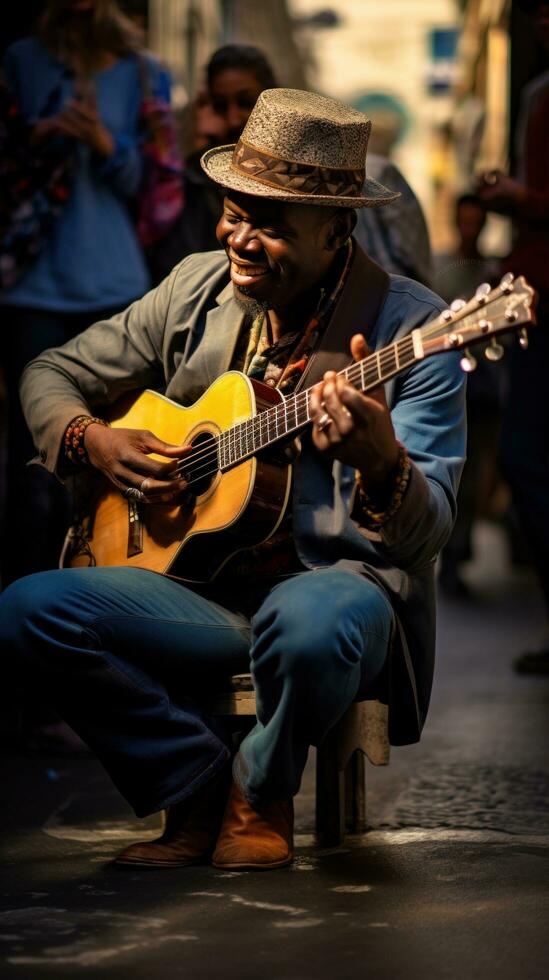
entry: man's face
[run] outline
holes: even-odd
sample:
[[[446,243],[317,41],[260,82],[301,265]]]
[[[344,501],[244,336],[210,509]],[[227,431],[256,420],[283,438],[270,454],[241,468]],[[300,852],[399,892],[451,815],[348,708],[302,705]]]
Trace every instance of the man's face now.
[[[222,142],[229,143],[237,142],[259,95],[264,88],[252,72],[243,68],[232,68],[217,72],[212,80],[209,92],[210,101],[214,112],[224,120],[225,128]]]
[[[305,205],[290,205],[232,192],[225,199],[223,213],[217,227],[217,238],[230,259],[230,271],[236,298],[242,301],[248,299],[270,309],[283,309],[289,307],[322,279],[334,259],[334,249],[331,242],[332,209]]]

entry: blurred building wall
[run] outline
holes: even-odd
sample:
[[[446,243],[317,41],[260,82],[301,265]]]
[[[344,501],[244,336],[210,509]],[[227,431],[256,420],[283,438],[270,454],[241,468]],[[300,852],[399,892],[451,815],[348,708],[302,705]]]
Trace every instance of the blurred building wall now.
[[[445,157],[440,151],[440,133],[451,117],[453,106],[450,66],[435,63],[433,59],[433,39],[436,32],[454,31],[459,27],[460,11],[456,0],[329,0],[327,5],[338,15],[339,23],[331,29],[305,31],[305,38],[311,44],[317,68],[311,80],[312,87],[361,107],[361,94],[379,93],[380,112],[370,111],[373,124],[373,142],[376,149],[389,152],[418,195],[426,211],[432,232],[438,235],[435,185],[446,165]],[[399,106],[406,120],[398,142],[390,149],[386,140],[380,146],[376,139],[385,124],[382,98]],[[290,0],[290,10],[298,17],[310,16],[320,5],[318,0]],[[436,85],[435,72],[446,70],[448,84]]]
[[[203,82],[203,69],[213,51],[222,44],[234,41],[253,44],[261,48],[267,55],[281,84],[290,87],[307,88],[307,82],[302,53],[296,44],[293,24],[285,0],[214,0],[149,0],[149,42],[151,47],[169,66],[176,81],[176,101],[181,105],[192,98]]]

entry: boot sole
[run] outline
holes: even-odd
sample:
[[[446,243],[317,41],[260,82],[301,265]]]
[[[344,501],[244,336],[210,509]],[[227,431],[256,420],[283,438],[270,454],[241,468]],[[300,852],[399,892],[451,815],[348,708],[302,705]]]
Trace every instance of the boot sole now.
[[[209,855],[178,861],[157,861],[142,859],[116,859],[111,863],[115,866],[132,867],[167,868],[184,867],[206,863],[208,863]]]
[[[211,862],[213,867],[220,870],[238,871],[243,870],[263,871],[272,870],[289,866],[293,862],[293,857],[269,864],[263,863],[239,862],[235,863],[218,863],[214,861]]]

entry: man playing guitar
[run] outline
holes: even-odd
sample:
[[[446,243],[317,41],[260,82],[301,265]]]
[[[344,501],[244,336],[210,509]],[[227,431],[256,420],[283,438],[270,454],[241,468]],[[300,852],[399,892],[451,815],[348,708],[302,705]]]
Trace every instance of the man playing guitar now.
[[[46,352],[27,367],[21,395],[42,463],[61,476],[87,483],[97,471],[143,540],[123,526],[123,558],[98,560],[90,524],[87,554],[73,550],[69,568],[34,575],[13,584],[0,599],[0,635],[16,680],[31,677],[93,750],[139,817],[168,808],[166,831],[157,841],[131,845],[118,858],[119,864],[169,867],[209,860],[222,869],[278,868],[292,861],[292,797],[298,791],[310,744],[317,746],[353,700],[377,696],[389,704],[390,739],[397,744],[418,740],[428,707],[433,672],[435,612],[434,562],[451,529],[464,446],[464,383],[456,357],[426,358],[422,326],[440,317],[444,304],[429,290],[413,281],[383,273],[352,240],[356,208],[388,205],[395,195],[363,173],[370,123],[357,111],[312,93],[280,89],[263,91],[237,145],[212,149],[202,158],[205,171],[228,191],[217,231],[222,251],[188,257],[156,289],[112,319],[95,324],[64,347]],[[234,540],[208,581],[193,573],[193,563],[215,551],[199,522],[202,514],[227,507],[242,472],[246,489],[263,465],[272,467],[255,512],[280,498],[279,517],[243,552]],[[191,406],[217,383],[219,409],[213,406],[191,436],[163,438],[154,426],[120,425],[117,401],[148,387],[182,406]],[[257,723],[233,756],[229,735],[201,706],[201,693],[235,673],[251,670],[257,693]],[[163,569],[144,561],[145,541],[168,548],[170,526],[181,526],[182,545]],[[252,391],[271,414],[246,421],[235,400]],[[301,436],[291,468],[285,434]],[[280,459],[263,462],[260,447],[274,442]],[[215,524],[225,538],[236,519],[234,513]],[[210,467],[201,485],[196,463]],[[276,466],[286,475],[277,490]],[[240,529],[246,490],[236,520]]]

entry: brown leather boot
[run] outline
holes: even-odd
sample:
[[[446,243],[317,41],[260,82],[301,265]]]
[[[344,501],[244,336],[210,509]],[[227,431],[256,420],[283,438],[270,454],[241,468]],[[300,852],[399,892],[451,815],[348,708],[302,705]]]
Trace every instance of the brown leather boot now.
[[[238,870],[265,870],[283,867],[291,863],[293,856],[293,800],[271,804],[256,812],[233,781],[221,829],[212,860],[214,866],[221,869]]]
[[[210,858],[216,842],[227,797],[229,783],[226,776],[215,780],[213,785],[208,784],[193,797],[173,806],[168,809],[165,828],[161,836],[155,840],[136,843],[129,846],[115,859],[114,864],[160,868],[180,867],[205,861]]]

